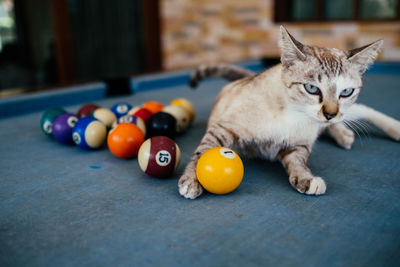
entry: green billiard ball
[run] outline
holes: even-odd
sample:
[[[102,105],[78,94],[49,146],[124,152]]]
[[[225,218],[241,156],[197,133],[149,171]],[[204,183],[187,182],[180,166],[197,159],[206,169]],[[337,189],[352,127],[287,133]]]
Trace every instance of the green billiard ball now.
[[[52,137],[52,125],[55,119],[60,115],[66,113],[66,112],[64,109],[60,108],[56,107],[58,108],[52,108],[45,111],[42,116],[41,119],[40,123],[42,131],[48,136]]]

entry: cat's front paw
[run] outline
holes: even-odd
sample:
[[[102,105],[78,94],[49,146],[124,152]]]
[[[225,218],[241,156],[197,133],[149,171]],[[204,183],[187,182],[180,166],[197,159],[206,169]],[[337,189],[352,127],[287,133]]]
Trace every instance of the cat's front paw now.
[[[203,188],[200,184],[197,179],[184,174],[180,179],[178,183],[179,191],[180,194],[184,197],[190,199],[194,199],[200,196],[203,192]]]
[[[391,125],[389,129],[387,130],[387,134],[392,138],[397,141],[400,141],[400,123],[399,121],[395,121],[395,123]]]
[[[349,129],[345,128],[342,128],[336,138],[336,141],[338,145],[346,149],[351,149],[352,146],[355,140],[355,135],[353,131]]]
[[[321,195],[325,193],[327,187],[325,182],[322,178],[318,177],[307,177],[291,176],[289,179],[291,184],[298,192],[310,195]]]

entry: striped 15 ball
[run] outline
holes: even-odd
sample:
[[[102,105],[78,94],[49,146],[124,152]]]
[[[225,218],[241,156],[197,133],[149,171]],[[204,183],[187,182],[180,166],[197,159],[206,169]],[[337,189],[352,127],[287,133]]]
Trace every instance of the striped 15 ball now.
[[[181,154],[180,150],[178,146],[174,141],[167,137],[163,136],[158,136],[150,138],[144,142],[140,148],[138,156],[138,162],[140,167],[142,171],[151,176],[159,178],[165,178],[170,177],[177,168],[180,162]]]

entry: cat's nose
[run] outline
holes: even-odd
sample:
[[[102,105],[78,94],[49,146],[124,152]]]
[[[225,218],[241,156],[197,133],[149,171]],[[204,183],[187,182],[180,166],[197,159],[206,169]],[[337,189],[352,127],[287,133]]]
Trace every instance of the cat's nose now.
[[[328,111],[323,111],[323,113],[326,119],[329,120],[333,118],[337,115],[337,112],[333,113],[327,112]]]

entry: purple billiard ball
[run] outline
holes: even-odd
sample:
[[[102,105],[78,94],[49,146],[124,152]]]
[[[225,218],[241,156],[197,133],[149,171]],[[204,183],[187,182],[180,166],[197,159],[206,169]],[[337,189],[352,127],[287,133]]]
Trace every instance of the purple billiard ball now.
[[[70,113],[66,113],[61,115],[56,118],[52,126],[52,130],[53,136],[56,140],[63,144],[69,145],[73,145],[74,143],[72,137],[72,129],[77,121],[78,121],[78,119],[76,115]]]

